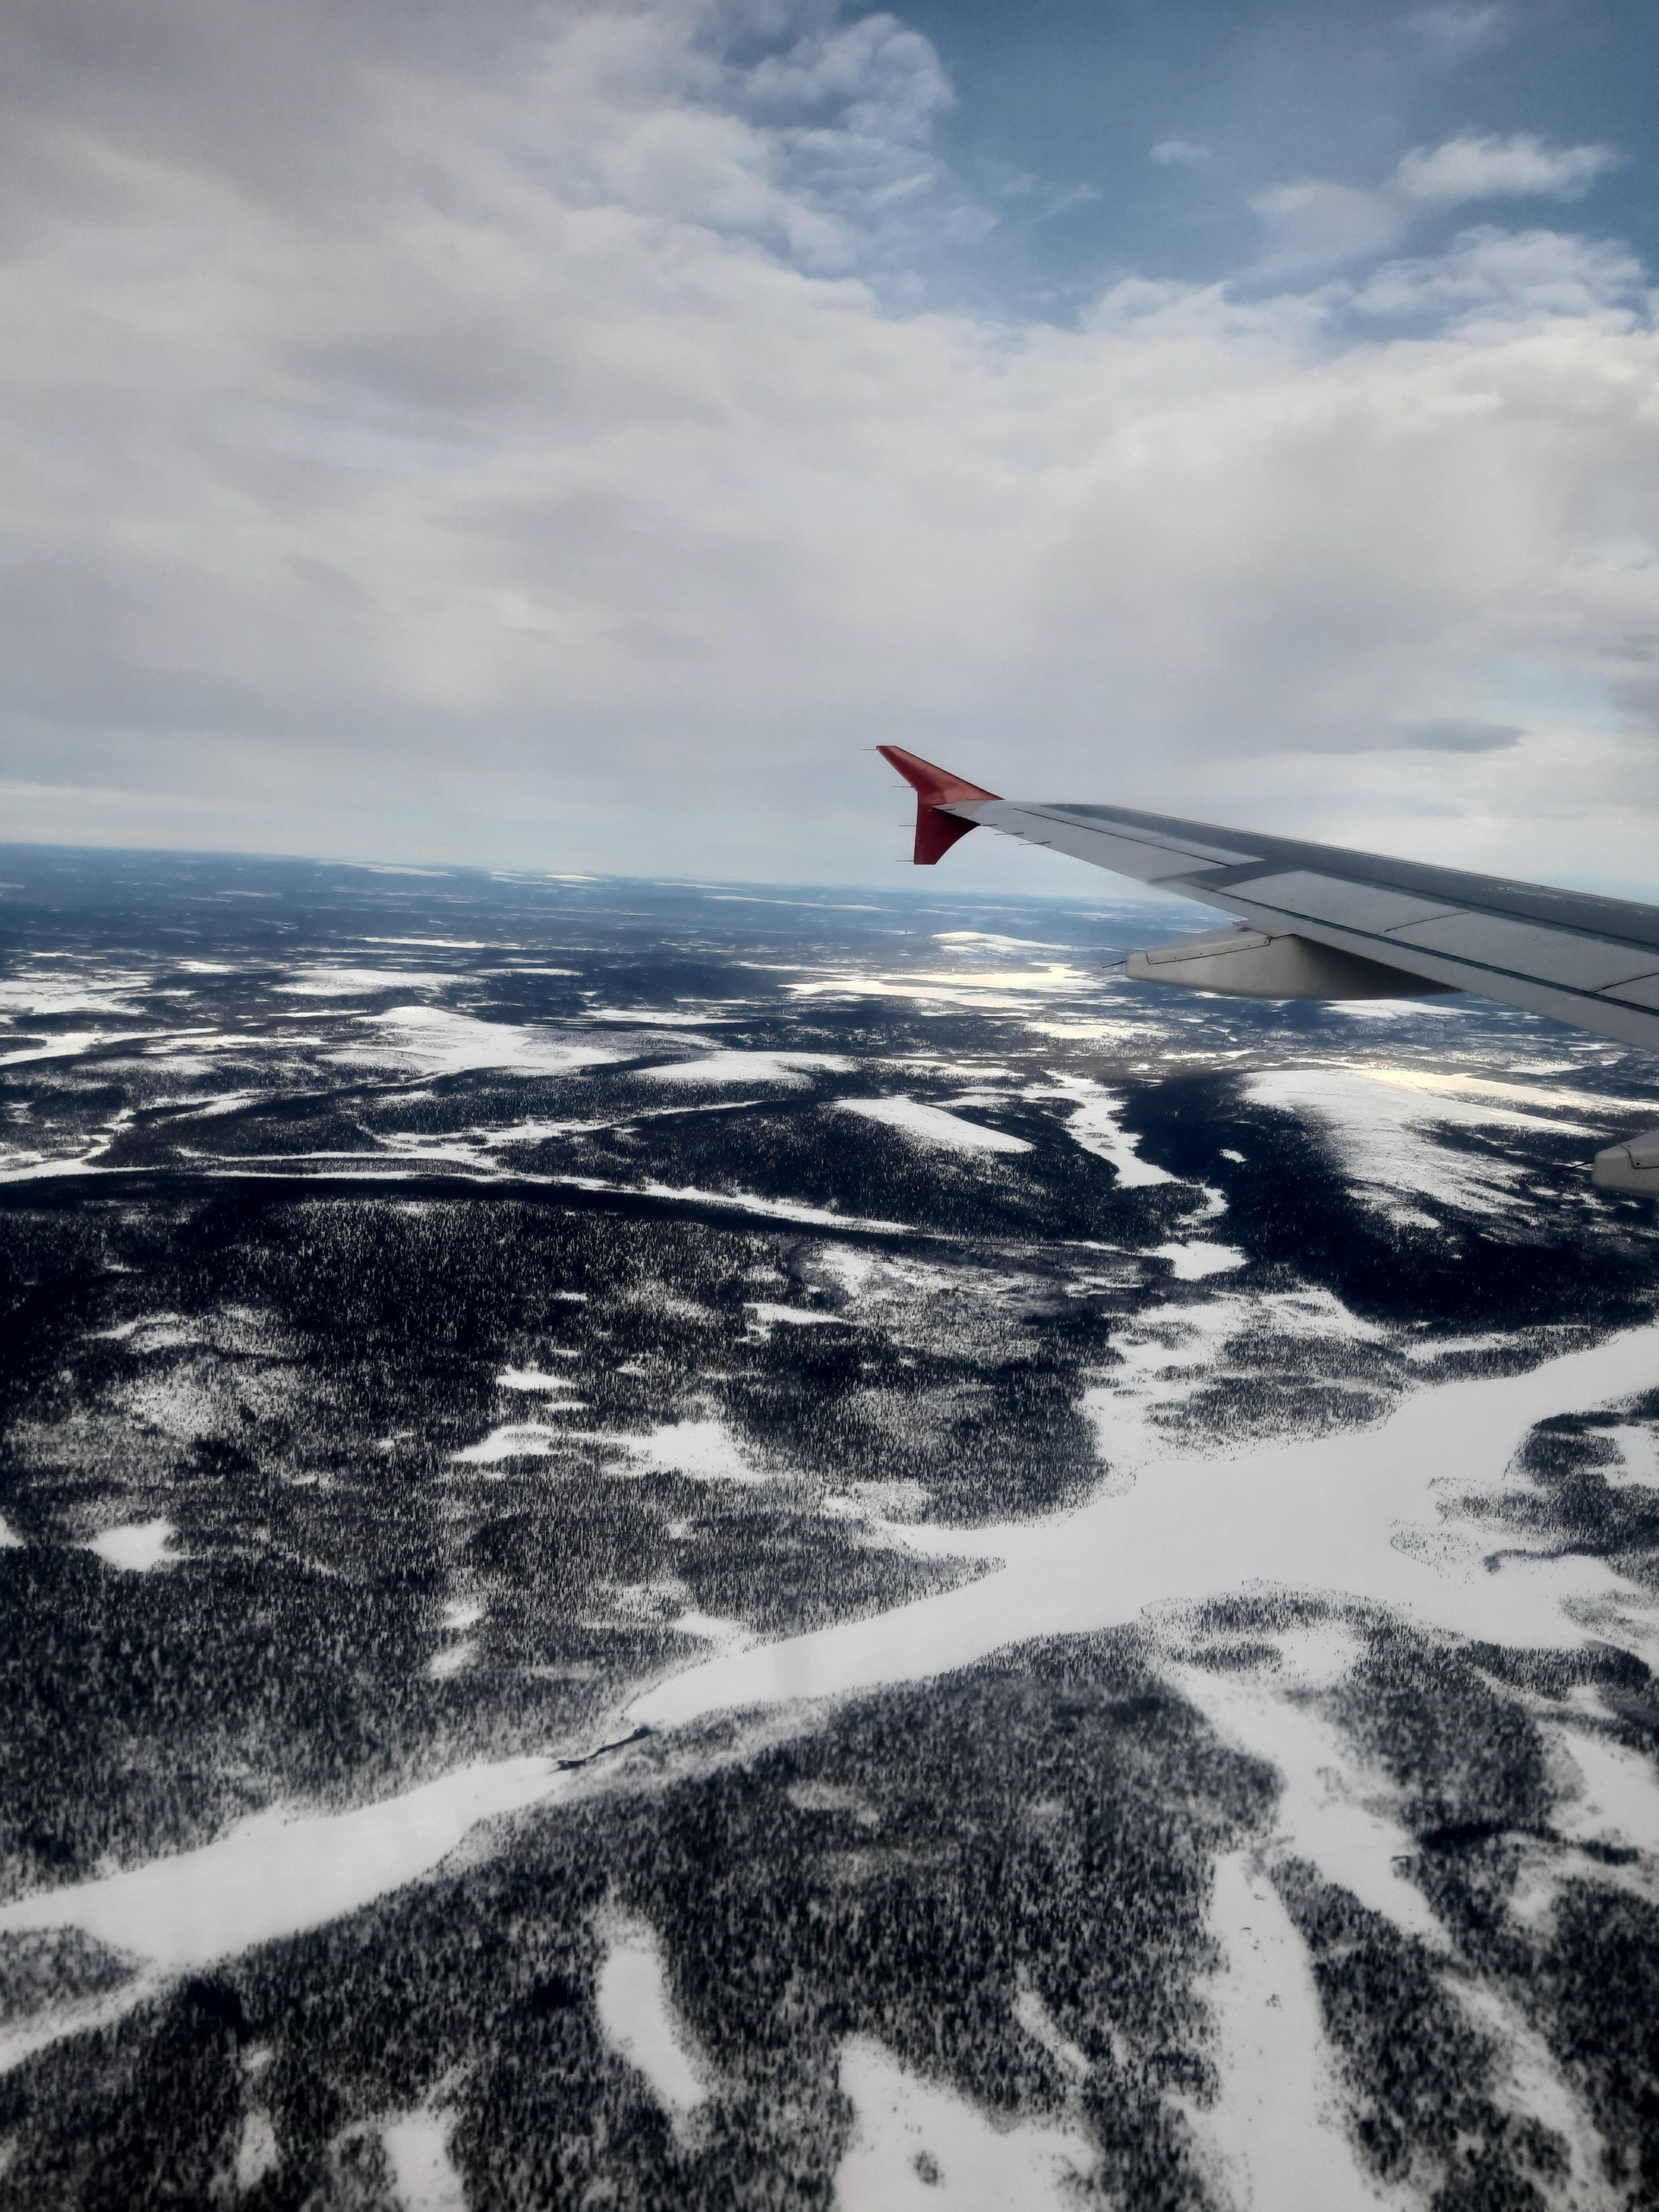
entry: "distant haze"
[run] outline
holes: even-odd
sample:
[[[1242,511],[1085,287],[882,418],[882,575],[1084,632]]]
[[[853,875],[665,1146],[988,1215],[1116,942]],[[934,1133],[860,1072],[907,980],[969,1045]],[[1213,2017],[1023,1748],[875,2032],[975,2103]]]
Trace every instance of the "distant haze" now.
[[[0,34],[0,268],[8,340],[0,359],[0,836],[783,880],[896,880],[908,798],[862,747],[893,740],[1012,795],[1111,799],[1517,873],[1659,892],[1659,346],[1652,320],[1655,18],[1635,0],[1465,4],[971,0],[869,16],[810,0],[451,4],[16,0]],[[982,836],[945,861],[957,882],[1032,886],[1041,863]]]

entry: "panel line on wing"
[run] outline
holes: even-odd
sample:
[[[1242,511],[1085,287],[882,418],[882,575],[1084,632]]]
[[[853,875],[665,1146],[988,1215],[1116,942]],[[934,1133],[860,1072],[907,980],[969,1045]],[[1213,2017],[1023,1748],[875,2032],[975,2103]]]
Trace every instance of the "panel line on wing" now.
[[[1459,910],[1443,902],[1435,903],[1374,885],[1323,875],[1308,871],[1295,871],[1235,882],[1228,887],[1236,894],[1302,916],[1379,934],[1409,924],[1456,914]]]
[[[1653,972],[1638,978],[1632,978],[1616,987],[1609,987],[1599,995],[1604,997],[1646,1009],[1659,1011],[1659,972]]]
[[[1113,819],[1110,830],[1101,829],[1090,817],[1098,815],[1112,819],[1113,810],[1056,804],[1039,810],[1046,818],[1065,822],[1094,836],[1103,836],[1168,850],[1218,866],[1256,865],[1262,855],[1238,851],[1184,835],[1180,837]]]
[[[1394,946],[1422,949],[1577,991],[1618,995],[1659,1010],[1659,957],[1649,949],[1630,947],[1579,931],[1429,902],[1381,886],[1301,870],[1232,882],[1230,893],[1293,919],[1309,919],[1372,935]]]
[[[1414,945],[1593,994],[1656,973],[1659,961],[1653,951],[1491,914],[1464,912],[1438,919],[1414,922],[1383,932],[1392,944]]]
[[[1165,839],[1101,829],[1062,812],[1003,803],[996,806],[976,805],[972,810],[975,818],[1033,844],[1045,844],[1139,880],[1153,882],[1216,872],[1226,867],[1248,864],[1252,856],[1205,850]],[[1021,823],[1039,823],[1049,835],[1037,836]],[[950,810],[966,814],[969,810],[965,807]]]

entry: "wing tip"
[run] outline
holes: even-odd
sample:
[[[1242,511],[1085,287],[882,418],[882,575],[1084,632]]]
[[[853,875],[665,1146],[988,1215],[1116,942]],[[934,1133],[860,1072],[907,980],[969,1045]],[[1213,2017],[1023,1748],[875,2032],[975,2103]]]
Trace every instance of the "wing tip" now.
[[[969,801],[995,800],[998,796],[897,746],[882,744],[874,747],[917,792],[917,812],[912,861],[918,866],[934,865],[957,842],[976,825],[972,822],[941,811],[942,807]]]
[[[921,803],[936,805],[973,800],[995,800],[1001,797],[896,745],[880,744],[874,748],[917,791]]]

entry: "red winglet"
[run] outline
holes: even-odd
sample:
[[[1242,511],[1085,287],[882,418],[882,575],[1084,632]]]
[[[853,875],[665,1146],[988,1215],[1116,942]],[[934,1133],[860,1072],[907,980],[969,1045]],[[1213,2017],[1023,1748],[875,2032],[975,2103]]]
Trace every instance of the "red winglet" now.
[[[918,802],[913,860],[916,865],[934,865],[951,846],[977,824],[939,811],[941,806],[972,800],[995,800],[998,796],[893,745],[879,745],[875,749],[917,790]]]

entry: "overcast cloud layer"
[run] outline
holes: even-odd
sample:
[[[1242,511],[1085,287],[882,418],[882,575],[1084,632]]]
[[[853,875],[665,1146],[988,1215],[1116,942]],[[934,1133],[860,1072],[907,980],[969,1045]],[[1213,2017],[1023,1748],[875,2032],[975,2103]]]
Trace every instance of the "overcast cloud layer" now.
[[[1396,141],[1363,173],[1226,174],[1208,139],[1149,127],[1135,155],[1153,188],[1192,193],[1244,244],[1225,274],[1193,276],[1109,251],[1049,286],[1004,280],[1011,222],[1088,199],[1087,178],[1031,175],[994,191],[947,147],[964,119],[942,53],[904,18],[804,3],[455,7],[50,0],[8,10],[0,139],[0,797],[16,836],[777,878],[891,878],[903,807],[859,747],[895,740],[1016,795],[1109,798],[1587,883],[1649,884],[1659,789],[1659,359],[1649,271],[1609,207],[1642,176],[1642,149],[1483,110],[1481,68],[1542,31],[1497,5],[1401,11],[1395,89],[1462,72],[1465,125],[1420,142],[1402,93]],[[946,863],[961,879],[1028,882],[1033,861],[977,838]]]

